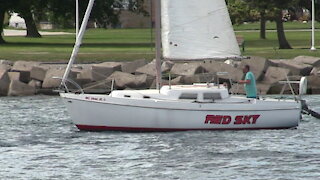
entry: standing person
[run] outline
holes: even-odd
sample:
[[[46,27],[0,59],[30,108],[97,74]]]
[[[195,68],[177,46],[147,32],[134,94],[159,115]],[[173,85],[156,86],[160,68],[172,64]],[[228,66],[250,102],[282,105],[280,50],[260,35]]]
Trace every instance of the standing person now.
[[[245,65],[244,69],[243,67],[243,72],[245,75],[245,76],[244,80],[240,80],[239,82],[240,84],[244,84],[247,98],[257,98],[257,95],[256,82],[254,74],[250,71],[250,67],[249,65]]]

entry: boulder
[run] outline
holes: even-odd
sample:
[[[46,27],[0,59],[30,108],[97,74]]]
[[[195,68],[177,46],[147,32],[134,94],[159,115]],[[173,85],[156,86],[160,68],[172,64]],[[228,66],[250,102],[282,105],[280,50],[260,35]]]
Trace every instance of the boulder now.
[[[319,76],[320,74],[320,67],[315,67],[311,70],[310,75],[313,76]]]
[[[261,57],[257,57],[253,56],[249,58],[251,59],[246,59],[242,60],[240,67],[243,68],[245,65],[249,65],[250,67],[250,71],[253,72],[253,73],[258,81],[262,80],[266,71],[270,65],[271,64],[269,60],[265,58]]]
[[[11,82],[9,87],[8,96],[26,96],[33,95],[37,92],[36,91],[35,87],[29,86],[29,85],[19,81],[14,80],[12,81]]]
[[[106,79],[101,81],[89,83],[85,85],[83,89],[85,93],[94,93],[105,94],[111,91],[111,86],[112,82],[109,80]]]
[[[133,75],[131,74],[118,71],[117,71],[108,77],[108,78],[111,82],[113,78],[115,82],[115,87],[116,89],[135,88],[146,88],[148,85],[148,77],[146,74],[138,75]]]
[[[141,67],[136,70],[135,74],[146,74],[150,76],[156,76],[156,66],[155,61],[153,61]]]
[[[273,84],[283,80],[286,80],[286,78],[289,74],[290,70],[284,68],[278,67],[269,67],[266,72],[265,75],[265,76],[262,82],[269,84]]]
[[[219,76],[219,79],[225,80],[229,80],[229,78],[235,81],[239,81],[243,75],[241,68],[235,68],[233,65],[215,61],[204,61],[204,62],[200,64],[205,68],[207,72],[211,73],[215,77],[218,72],[227,72],[228,74]]]
[[[95,66],[107,67],[112,68],[117,71],[120,71],[121,69],[121,65],[124,63],[120,62],[104,62],[102,63],[96,64]]]
[[[6,60],[0,60],[0,64],[3,65],[13,66],[14,63],[12,61]]]
[[[11,69],[11,71],[16,72],[20,72],[20,81],[26,83],[28,83],[30,81],[30,77],[31,69],[35,66],[39,66],[40,63],[39,62],[25,61],[16,61]]]
[[[269,91],[271,87],[271,84],[267,83],[257,83],[257,94],[260,95],[264,95],[268,94]]]
[[[0,69],[0,96],[6,96],[8,92],[8,90],[10,83],[10,79],[8,73],[9,72],[5,69]]]
[[[308,85],[308,91],[309,91],[313,94],[320,94],[320,77],[318,76],[309,76],[307,77]]]
[[[15,80],[19,81],[20,79],[20,72],[8,72],[9,77],[11,81],[14,80]]]
[[[56,69],[52,68],[54,69],[48,69],[42,85],[42,88],[50,89],[59,87],[61,83],[61,79],[55,79],[52,77],[57,77],[62,78],[65,72],[65,69],[59,69],[61,68]],[[69,78],[71,79],[75,79],[76,75],[77,76],[75,72],[70,71]]]
[[[76,65],[72,67],[71,70],[72,71],[75,73],[81,73],[83,69],[87,68],[88,70],[88,67],[92,67],[90,66],[84,66],[80,65]]]
[[[40,65],[42,68],[49,69],[66,69],[67,65],[68,64],[49,64],[43,63]]]
[[[84,79],[88,80],[93,81],[93,78],[94,80],[92,73],[93,75],[91,67],[88,69],[84,69],[80,72],[79,73],[77,76],[77,79]]]
[[[92,81],[87,79],[73,79],[73,81],[79,85],[81,87],[83,87],[88,84],[92,83]]]
[[[271,84],[271,86],[269,90],[268,94],[280,94],[282,91],[284,87],[283,95],[284,94],[292,94],[292,92],[290,86],[288,85],[276,82],[276,83]],[[299,93],[299,84],[293,83],[291,83],[291,87],[292,87],[296,95],[297,94]],[[301,77],[302,76],[290,76],[288,77],[290,81],[300,81]],[[286,81],[286,79],[283,79],[283,81]]]
[[[278,65],[281,67],[289,69],[292,75],[295,75],[306,76],[310,75],[310,73],[313,67],[310,65],[301,63],[291,60],[281,60],[280,64]]]
[[[203,74],[198,74],[186,76],[182,76],[182,78],[181,78],[183,83],[186,84],[201,83],[205,83],[209,82],[210,83],[214,82],[214,78],[215,76],[213,74],[209,73],[205,73]]]
[[[170,72],[172,68],[174,65],[175,64],[171,61],[164,61],[161,66],[162,73],[163,72]]]
[[[27,84],[30,86],[35,88],[36,89],[40,89],[42,86],[42,81],[36,80],[32,80]]]
[[[299,57],[295,57],[293,60],[293,61],[298,63],[299,64],[305,64],[310,65],[315,67],[319,67],[320,65],[320,57],[304,56],[297,56]]]
[[[27,83],[31,80],[30,76],[30,72],[20,71],[22,72],[18,72],[20,73],[20,78],[18,79],[22,82]]]
[[[183,76],[179,76],[171,80],[171,85],[178,85],[183,84]]]
[[[234,60],[228,59],[229,60],[225,60],[224,63],[232,66],[235,68],[239,68],[241,64],[241,61]]]
[[[83,87],[87,84],[91,83],[92,81],[91,79],[87,79],[81,78],[81,75],[80,75],[83,71],[87,70],[92,67],[91,66],[90,64],[79,64],[75,65],[71,70],[71,73],[75,76],[77,76],[72,79],[81,87]]]
[[[138,68],[135,72],[135,74],[146,74],[150,76],[156,76],[156,60],[153,60],[153,61],[143,66]],[[165,61],[167,62],[163,62],[161,66],[161,71],[162,73],[166,73],[170,71],[173,65],[173,63],[169,61]]]
[[[196,63],[190,62],[188,63],[175,63],[172,68],[171,70],[171,74],[181,76],[190,76],[201,73],[205,73],[208,71],[200,64],[202,63]]]
[[[150,89],[156,89],[156,80],[155,78],[150,86]],[[167,85],[169,85],[169,81],[164,79],[163,78],[161,82],[162,86]]]
[[[106,63],[96,64],[91,66],[91,68],[84,69],[83,72],[82,70],[78,76],[78,79],[89,79],[92,81],[98,81],[106,79],[109,76],[114,72],[116,71],[120,71],[122,63],[112,62],[104,62]]]
[[[270,66],[279,67],[279,66],[281,62],[279,59],[269,59],[270,65]]]
[[[22,72],[21,71],[28,72],[32,71],[31,70],[34,66],[38,66],[40,64],[39,62],[27,61],[17,61],[13,64],[12,71]]]
[[[9,71],[11,68],[11,66],[6,64],[0,64],[0,69],[4,69]]]
[[[136,60],[131,62],[123,63],[121,66],[121,71],[127,73],[133,73],[139,68],[147,64],[147,61],[143,59],[139,60]]]
[[[36,66],[32,67],[30,75],[31,79],[40,80],[38,81],[43,81],[46,75],[46,73],[48,69],[47,67],[41,66]]]

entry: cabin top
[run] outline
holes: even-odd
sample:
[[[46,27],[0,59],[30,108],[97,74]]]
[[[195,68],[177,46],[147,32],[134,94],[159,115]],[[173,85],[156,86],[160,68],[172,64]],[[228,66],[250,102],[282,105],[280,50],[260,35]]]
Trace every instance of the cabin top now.
[[[160,90],[131,90],[113,91],[109,96],[122,98],[143,99],[157,99],[162,100],[160,99],[171,100],[185,100],[189,101],[208,102],[212,102],[212,101],[224,99],[229,97],[228,89],[223,86],[215,86],[212,84],[196,84],[192,85],[181,85],[167,86],[163,86]]]

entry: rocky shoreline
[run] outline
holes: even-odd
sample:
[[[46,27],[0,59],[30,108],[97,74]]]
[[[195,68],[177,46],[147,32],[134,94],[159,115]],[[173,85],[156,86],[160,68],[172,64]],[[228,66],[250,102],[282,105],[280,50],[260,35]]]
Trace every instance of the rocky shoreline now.
[[[246,64],[250,65],[252,71],[255,75],[257,80],[257,87],[259,94],[263,95],[268,94],[279,94],[283,86],[278,82],[286,80],[286,76],[295,81],[300,79],[303,76],[307,76],[308,82],[308,94],[320,94],[320,57],[299,56],[289,60],[275,60],[258,57],[251,57],[240,62],[233,61],[221,62],[207,60],[200,62],[175,62],[166,61],[162,63],[163,80],[163,84],[169,84],[169,77],[171,85],[180,84],[187,84],[205,82],[218,82],[230,82],[229,78],[233,81],[239,81],[243,76],[241,68]],[[129,62],[107,62],[96,64],[76,64],[72,69],[69,78],[81,86],[85,93],[99,93],[104,94],[111,91],[112,82],[114,80],[113,89],[138,89],[155,88],[155,77],[156,73],[154,61],[150,62],[143,60],[137,60]],[[59,88],[61,80],[52,77],[62,77],[67,65],[63,64],[20,61],[13,62],[5,60],[0,60],[0,96],[24,96],[40,94],[58,94],[52,90]],[[235,93],[240,94],[244,94],[243,85],[234,85],[231,90]],[[73,91],[78,89],[70,83],[68,86]],[[294,84],[293,87],[296,93],[298,93],[298,85]],[[228,75],[224,74],[217,76],[217,72],[228,72]],[[285,93],[291,94],[289,87],[285,89]]]

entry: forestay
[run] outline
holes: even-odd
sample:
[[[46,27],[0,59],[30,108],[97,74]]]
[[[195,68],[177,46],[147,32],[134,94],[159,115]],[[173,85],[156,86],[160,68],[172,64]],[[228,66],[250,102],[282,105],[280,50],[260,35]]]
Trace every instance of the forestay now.
[[[240,50],[238,46],[229,15],[225,1],[226,0],[162,0],[161,10],[162,28],[162,37],[163,55],[165,59],[178,60],[191,60],[235,58],[240,57]]]

